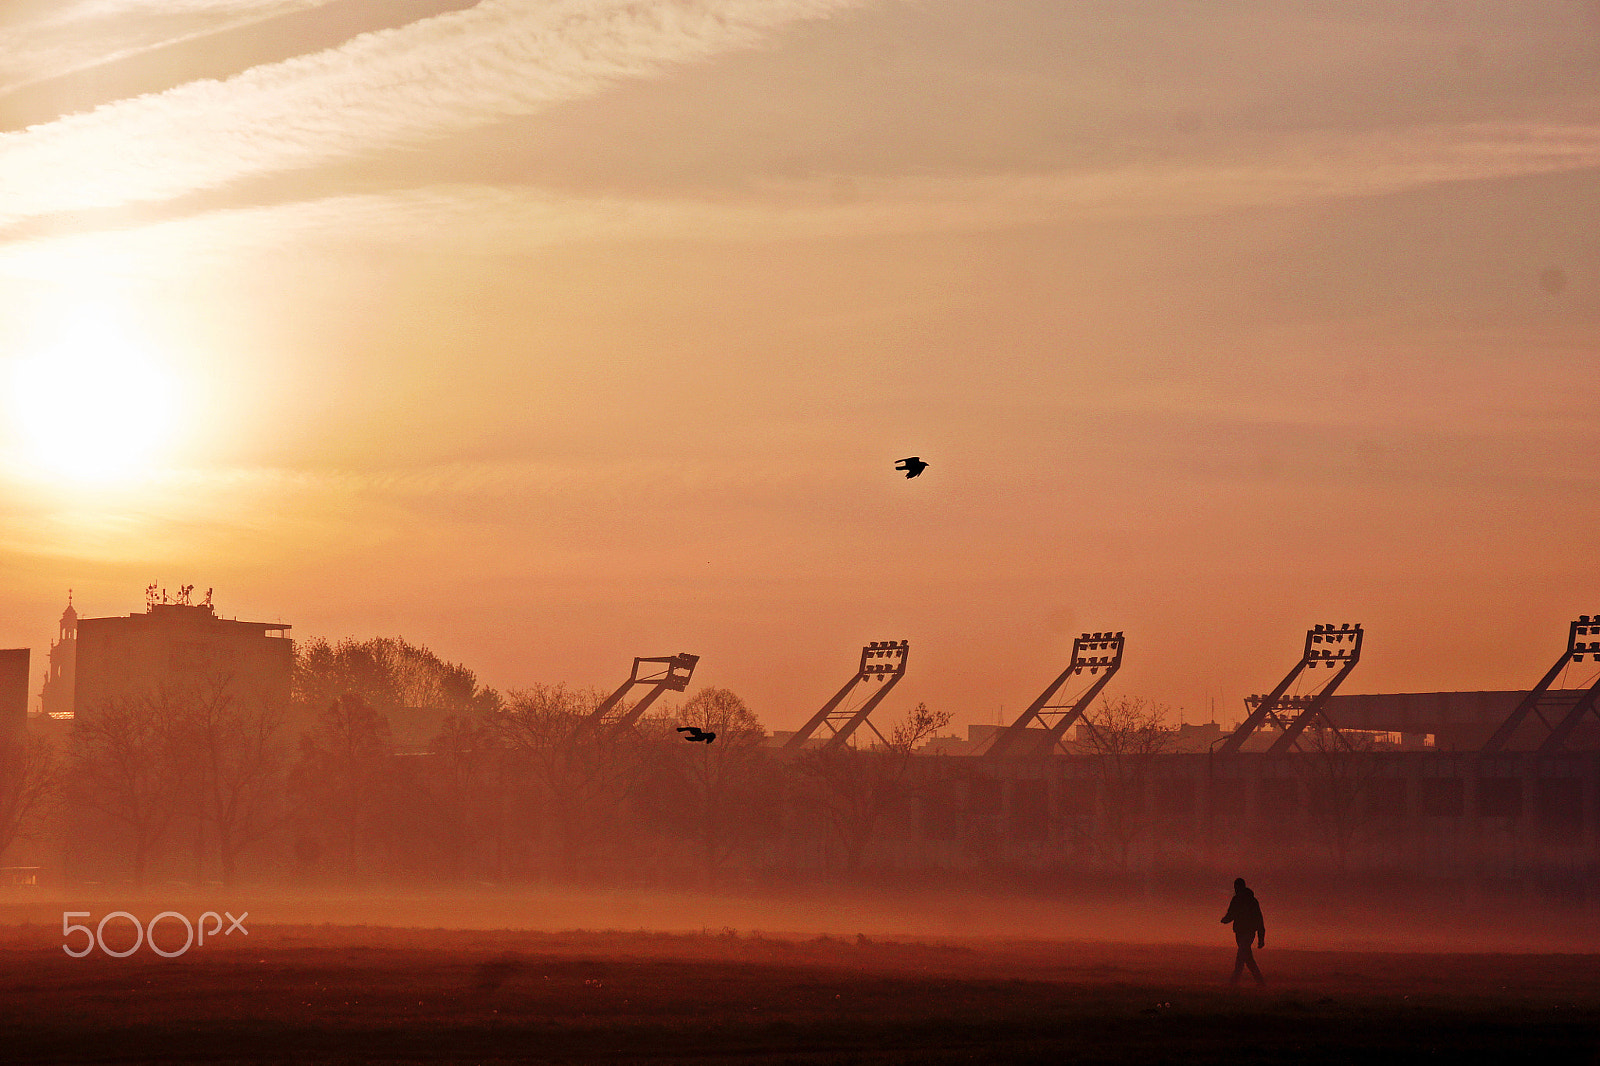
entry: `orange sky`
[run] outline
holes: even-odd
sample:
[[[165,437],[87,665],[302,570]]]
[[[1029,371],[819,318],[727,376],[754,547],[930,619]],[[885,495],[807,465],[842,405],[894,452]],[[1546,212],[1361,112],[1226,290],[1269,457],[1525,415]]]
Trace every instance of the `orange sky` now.
[[[910,671],[880,716],[925,700],[969,724],[1015,713],[1056,675],[1079,629],[1127,632],[1121,690],[1229,721],[1289,668],[1311,623],[1362,621],[1369,639],[1346,691],[1526,687],[1560,650],[1569,618],[1600,610],[1594,581],[1600,268],[1600,9],[1590,2],[1140,2],[840,0],[419,0],[11,0],[0,12],[0,418],[0,646],[33,646],[38,673],[68,587],[86,615],[137,611],[145,584],[214,586],[223,613],[293,623],[297,636],[405,635],[505,688],[540,680],[613,688],[635,655],[700,653],[698,680],[739,690],[770,728],[794,728],[848,677],[864,641],[909,638]],[[933,464],[913,482],[891,468],[912,453]]]

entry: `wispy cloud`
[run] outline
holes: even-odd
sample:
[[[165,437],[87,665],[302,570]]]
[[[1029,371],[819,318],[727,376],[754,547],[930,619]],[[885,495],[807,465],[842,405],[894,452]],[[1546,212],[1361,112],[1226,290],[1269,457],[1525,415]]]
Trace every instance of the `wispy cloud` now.
[[[40,10],[0,14],[0,33],[7,45],[0,49],[0,91],[11,91],[36,81],[58,77],[215,32],[329,4],[334,0],[82,0],[76,3],[64,3]]]
[[[333,0],[84,0],[65,11],[63,16],[74,19],[108,18],[129,15],[216,14],[246,14],[260,16],[322,6]]]
[[[574,196],[531,187],[472,184],[435,185],[386,193],[334,196],[270,206],[221,210],[118,232],[19,241],[0,251],[0,269],[40,277],[76,272],[87,255],[102,273],[149,273],[164,249],[191,263],[208,253],[227,256],[282,247],[411,244],[424,237],[435,250],[488,254],[577,241],[652,239],[758,241],[923,232],[953,232],[1101,219],[1193,215],[1388,194],[1425,186],[1600,167],[1600,126],[1478,123],[1363,132],[1314,132],[1263,143],[1240,143],[1195,159],[1167,159],[1106,169],[966,176],[820,176],[813,180],[761,182],[737,195],[697,199]]]
[[[250,70],[224,82],[197,82],[0,137],[0,221],[167,199],[257,174],[311,167],[372,150],[414,146],[457,130],[485,125],[589,93],[619,79],[634,78],[760,42],[767,33],[791,21],[826,16],[857,5],[859,0],[671,0],[646,5],[626,0],[486,0],[477,7],[358,37],[338,48]]]

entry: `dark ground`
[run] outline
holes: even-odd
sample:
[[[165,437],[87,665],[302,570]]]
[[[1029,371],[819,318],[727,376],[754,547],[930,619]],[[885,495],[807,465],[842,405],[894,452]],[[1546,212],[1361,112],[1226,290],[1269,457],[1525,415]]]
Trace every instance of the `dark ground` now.
[[[1215,946],[997,940],[810,938],[722,934],[484,932],[325,925],[258,925],[167,961],[142,948],[127,959],[64,956],[60,930],[34,923],[0,927],[0,1060],[11,1062],[461,1062],[752,1063],[1069,1062],[1308,1063],[1374,1061],[1595,1063],[1600,1045],[1600,956],[1583,954],[1443,954],[1274,949],[1257,953],[1272,984],[1264,991],[1227,988],[1233,949],[1224,928]]]

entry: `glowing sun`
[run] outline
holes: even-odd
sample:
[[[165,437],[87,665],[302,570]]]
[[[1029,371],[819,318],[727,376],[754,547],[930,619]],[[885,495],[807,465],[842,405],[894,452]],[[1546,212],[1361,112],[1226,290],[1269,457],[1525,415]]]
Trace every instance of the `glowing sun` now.
[[[151,471],[176,436],[180,417],[179,383],[172,371],[150,356],[134,338],[100,319],[84,318],[64,326],[55,341],[17,360],[8,391],[15,435],[27,461],[39,474],[55,479],[101,484],[132,481]]]

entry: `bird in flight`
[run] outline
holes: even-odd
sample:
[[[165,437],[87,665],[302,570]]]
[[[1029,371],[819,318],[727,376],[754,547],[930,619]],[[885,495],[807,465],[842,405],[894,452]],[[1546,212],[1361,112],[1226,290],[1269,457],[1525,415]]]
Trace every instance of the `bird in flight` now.
[[[917,477],[930,465],[916,456],[912,456],[899,461],[894,468],[898,471],[904,471],[907,479]]]
[[[715,740],[717,733],[703,730],[697,727],[677,727],[677,732],[690,734],[685,739],[689,742],[703,742],[709,745]]]

